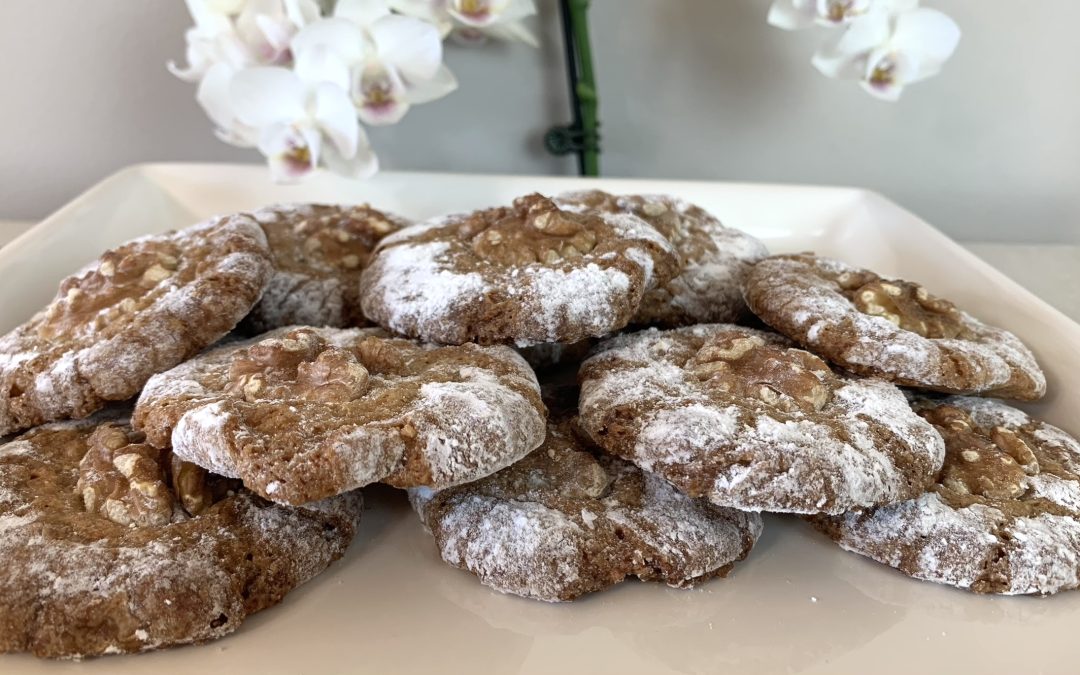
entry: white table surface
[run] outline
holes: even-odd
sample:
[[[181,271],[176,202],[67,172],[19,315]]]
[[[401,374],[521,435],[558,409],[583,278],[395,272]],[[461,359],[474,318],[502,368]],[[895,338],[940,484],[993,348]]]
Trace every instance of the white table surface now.
[[[1064,244],[1025,244],[970,242],[960,242],[967,248],[1047,302],[1080,323],[1080,246]],[[4,245],[34,224],[30,221],[0,220],[0,246]]]

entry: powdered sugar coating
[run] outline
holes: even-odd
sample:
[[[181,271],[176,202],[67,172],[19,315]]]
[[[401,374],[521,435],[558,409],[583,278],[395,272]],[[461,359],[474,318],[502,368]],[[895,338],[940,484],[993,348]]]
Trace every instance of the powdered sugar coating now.
[[[175,365],[227,334],[259,298],[272,273],[265,235],[252,218],[238,215],[212,219],[178,232],[139,238],[112,250],[61,283],[60,291],[50,305],[0,340],[0,436],[47,421],[88,415],[111,401],[125,400],[136,394],[150,376]]]
[[[1013,500],[966,496],[957,504],[941,484],[916,499],[870,511],[812,521],[847,550],[864,555],[917,578],[988,593],[1011,594],[1048,594],[1080,586],[1080,477],[1075,473],[1080,466],[1080,444],[1061,430],[1030,417],[1019,410],[996,401],[966,397],[953,397],[920,401],[916,405],[922,411],[948,405],[965,411],[988,438],[1000,427],[1043,441],[1036,449],[1041,469],[1024,477],[1023,492]]]
[[[365,324],[359,304],[359,276],[377,242],[387,234],[411,225],[408,220],[364,205],[280,204],[262,208],[252,213],[266,233],[274,260],[275,271],[260,301],[245,320],[244,328],[251,334],[289,325],[304,325],[345,327]]]
[[[366,317],[401,334],[449,344],[511,342],[521,346],[549,342],[571,342],[608,333],[625,325],[647,290],[667,280],[676,270],[677,260],[670,244],[647,223],[629,214],[604,214],[586,222],[578,232],[591,236],[590,244],[566,257],[555,250],[567,244],[568,236],[532,233],[538,248],[529,262],[519,259],[522,249],[492,255],[480,254],[476,240],[491,233],[497,247],[501,234],[486,228],[515,223],[513,232],[531,231],[525,204],[545,199],[536,195],[515,202],[515,207],[444,216],[400,231],[383,239],[361,281],[362,303]]]
[[[834,260],[807,255],[771,257],[755,264],[746,282],[745,295],[752,310],[769,325],[823,357],[854,372],[888,379],[899,384],[955,393],[974,393],[1022,399],[1037,399],[1045,393],[1045,377],[1029,349],[1011,332],[982,323],[962,310],[957,313],[964,333],[958,338],[930,338],[900,327],[883,318],[863,313],[843,294],[834,279],[842,275],[877,275]]]
[[[554,198],[563,207],[578,210],[599,209],[632,214],[645,220],[669,240],[684,262],[683,270],[675,277],[646,294],[632,323],[676,326],[696,323],[733,322],[745,317],[749,313],[742,296],[742,284],[752,264],[769,254],[763,243],[745,232],[724,226],[716,217],[699,207],[673,196],[659,194],[613,195],[597,190],[563,192]]]
[[[684,496],[663,480],[618,459],[592,453],[563,425],[550,425],[546,444],[517,464],[480,481],[442,491],[412,490],[409,498],[434,536],[443,560],[478,576],[481,582],[501,592],[552,602],[570,600],[589,592],[598,591],[631,576],[685,588],[710,577],[725,575],[735,561],[744,558],[762,531],[761,516],[718,507]]]
[[[924,491],[943,461],[944,444],[931,426],[911,411],[902,393],[893,385],[877,380],[837,377],[827,401],[820,409],[782,411],[754,399],[718,390],[694,376],[687,363],[717,336],[740,335],[781,346],[788,344],[780,336],[730,325],[712,324],[665,331],[653,329],[612,339],[601,344],[581,368],[581,425],[600,446],[664,478],[691,496],[704,496],[716,504],[740,509],[805,513],[833,513],[907,499]]]
[[[544,412],[535,375],[521,357],[508,347],[439,347],[391,337],[380,329],[346,329],[291,327],[214,350],[151,379],[139,398],[134,421],[154,445],[171,444],[176,455],[222,475],[241,478],[254,492],[279,503],[302,504],[378,481],[404,487],[420,485],[444,487],[480,478],[509,465],[539,445],[544,435]],[[280,376],[293,379],[285,393],[250,398],[229,378],[234,361],[247,358],[249,347],[311,340],[310,365],[324,352],[355,360],[363,378],[362,389],[342,399],[307,398],[295,386],[298,376],[294,367]]]
[[[10,497],[0,501],[0,561],[0,652],[29,651],[41,656],[73,658],[90,655],[142,651],[218,638],[235,630],[246,616],[277,603],[292,588],[312,578],[345,552],[361,513],[359,493],[320,503],[316,509],[290,509],[269,505],[244,490],[226,497],[195,518],[176,508],[172,522],[160,527],[125,527],[86,510],[75,492],[79,464],[89,434],[100,421],[120,421],[119,413],[107,413],[83,421],[47,424],[0,448],[0,493]]]

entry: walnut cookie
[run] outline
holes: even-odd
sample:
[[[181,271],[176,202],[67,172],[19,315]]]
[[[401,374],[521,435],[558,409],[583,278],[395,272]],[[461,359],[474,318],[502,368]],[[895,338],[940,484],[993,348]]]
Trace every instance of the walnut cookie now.
[[[1049,594],[1080,586],[1080,443],[1061,430],[1000,402],[972,397],[916,400],[914,406],[945,438],[947,453],[941,475],[928,492],[918,498],[878,509],[810,521],[845,548],[895,568],[915,578],[952,585],[982,593],[1011,594]]]
[[[367,318],[398,333],[442,343],[457,344],[473,341],[483,344],[511,342],[521,346],[550,342],[572,343],[587,337],[598,337],[627,325],[646,292],[677,274],[679,262],[669,242],[644,221],[630,214],[562,211],[548,198],[535,194],[515,199],[513,206],[445,216],[401,231],[382,239],[361,281],[362,304]]]
[[[661,478],[644,472],[628,462],[596,452],[575,437],[567,420],[560,424],[550,424],[544,444],[521,461],[485,479],[437,492],[424,489],[410,490],[410,500],[433,535],[443,560],[477,575],[484,584],[502,592],[550,602],[565,601],[615,585],[630,576],[684,588],[713,577],[727,575],[734,563],[746,556],[762,531],[761,516],[720,507],[684,496]]]
[[[212,219],[178,232],[139,238],[111,250],[79,272],[61,282],[57,296],[44,310],[0,339],[0,436],[53,420],[84,417],[105,406],[106,402],[126,400],[137,394],[150,375],[171,368],[227,334],[257,301],[271,275],[271,257],[264,234],[253,219],[244,214]]]
[[[361,514],[360,494],[356,492],[319,503],[318,508],[290,509],[268,503],[231,482],[169,458],[169,453],[151,448],[126,423],[122,412],[108,411],[84,420],[52,423],[37,428],[0,447],[0,647],[0,652],[30,652],[42,657],[67,658],[142,651],[218,638],[234,631],[247,616],[278,603],[291,589],[311,579],[344,553],[353,536]]]
[[[446,487],[486,476],[523,457],[543,441],[545,413],[534,373],[511,348],[478,346],[440,347],[388,336],[382,329],[347,329],[290,327],[210,351],[150,380],[138,401],[133,421],[154,447],[172,446],[175,455],[221,475],[239,478],[255,493],[278,503],[303,504],[379,481],[399,487]]]
[[[590,437],[606,450],[664,478],[691,497],[705,497],[716,504],[745,510],[805,513],[836,513],[909,499],[923,493],[940,468],[944,453],[943,441],[930,425],[912,412],[900,390],[885,381],[838,375],[816,356],[795,348],[782,336],[732,325],[713,324],[663,331],[652,329],[611,339],[581,366],[580,424]]]
[[[752,264],[770,254],[764,244],[749,234],[723,225],[717,218],[702,208],[672,196],[656,194],[630,195],[614,195],[598,190],[564,192],[552,198],[561,208],[571,210],[594,210],[629,213],[645,220],[671,242],[684,264],[679,274],[646,294],[631,323],[671,327],[701,323],[724,323],[740,321],[750,315],[742,296],[742,284]]]
[[[284,204],[267,207],[251,213],[265,232],[274,261],[274,273],[261,299],[244,321],[242,327],[249,334],[258,334],[272,329],[296,324],[318,326],[345,327],[366,325],[360,306],[358,283],[361,271],[366,266],[372,250],[383,236],[412,224],[403,218],[374,209],[367,205]]]
[[[1046,379],[1030,350],[1012,333],[980,322],[947,300],[935,297],[916,283],[882,278],[873,272],[809,254],[773,256],[754,265],[744,290],[749,307],[767,324],[830,361],[853,372],[882,378],[903,385],[951,393],[972,393],[1031,401],[1045,395]]]

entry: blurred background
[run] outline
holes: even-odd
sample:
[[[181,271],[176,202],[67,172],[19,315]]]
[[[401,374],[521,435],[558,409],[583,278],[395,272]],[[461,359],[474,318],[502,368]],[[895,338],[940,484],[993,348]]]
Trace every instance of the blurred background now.
[[[1075,0],[1040,0],[1026,3],[949,0],[923,2],[953,16],[964,32],[958,51],[939,76],[909,88],[895,105],[874,100],[850,82],[825,79],[808,62],[823,33],[780,31],[764,23],[770,0],[593,0],[591,26],[603,132],[603,176],[684,178],[864,186],[881,192],[957,238],[970,240],[1080,243],[1080,71],[1073,47],[1080,6]],[[166,60],[183,60],[183,32],[192,23],[181,0],[4,0],[0,15],[0,88],[0,219],[39,219],[111,172],[131,163],[150,161],[262,161],[256,151],[230,148],[213,138],[209,121],[194,100],[194,88],[165,71]],[[570,121],[555,1],[537,0],[541,15],[532,23],[543,44],[538,50],[519,44],[490,44],[479,50],[449,45],[446,61],[460,81],[460,90],[439,101],[413,109],[399,125],[369,130],[384,169],[572,175],[574,160],[547,155],[541,137],[552,124]]]

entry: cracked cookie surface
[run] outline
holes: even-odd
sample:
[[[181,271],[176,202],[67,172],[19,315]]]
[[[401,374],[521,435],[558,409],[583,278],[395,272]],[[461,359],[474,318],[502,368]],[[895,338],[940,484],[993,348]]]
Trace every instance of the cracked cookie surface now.
[[[714,216],[702,208],[672,196],[659,194],[615,195],[598,190],[565,192],[553,198],[562,208],[632,214],[646,221],[670,241],[684,265],[679,274],[646,293],[631,323],[672,327],[699,323],[738,322],[750,313],[742,297],[742,285],[752,264],[768,255],[768,250],[762,242],[747,233],[725,226]]]
[[[819,357],[792,347],[783,336],[727,324],[713,324],[663,331],[653,329],[617,337],[599,345],[581,369],[580,423],[593,440],[606,450],[663,477],[691,497],[704,497],[719,505],[749,510],[806,513],[834,513],[908,499],[924,492],[941,466],[945,446],[930,424],[913,413],[901,391],[885,381],[837,375]]]
[[[252,213],[265,232],[274,262],[274,272],[260,300],[245,319],[242,328],[250,335],[289,325],[346,327],[367,325],[360,306],[359,278],[376,244],[385,236],[412,224],[404,218],[375,209],[367,205],[283,204],[263,208]]]
[[[752,311],[770,326],[833,363],[857,373],[883,378],[902,385],[960,394],[971,393],[1025,400],[1036,400],[1045,394],[1046,378],[1029,349],[1013,333],[981,322],[944,299],[935,297],[917,284],[901,280],[885,279],[870,271],[851,267],[838,261],[807,254],[773,256],[753,265],[746,283],[745,296]]]
[[[948,584],[983,593],[1014,594],[1047,594],[1080,586],[1080,443],[1061,430],[1002,403],[973,397],[951,397],[943,399],[918,399],[913,407],[941,433],[946,443],[946,460],[935,485],[925,494],[913,500],[865,512],[810,520],[814,525],[847,549],[891,566],[916,578]]]
[[[549,424],[545,444],[514,465],[479,481],[440,491],[410,490],[410,500],[433,535],[443,561],[477,575],[482,583],[499,591],[550,602],[565,601],[612,586],[630,577],[686,588],[710,578],[727,576],[734,563],[746,557],[762,531],[761,515],[720,507],[684,496],[660,477],[642,471],[630,463],[603,453],[574,433],[572,419],[577,390],[568,406],[551,405],[557,419]]]
[[[291,589],[311,579],[344,553],[354,534],[361,512],[360,493],[351,493],[305,508],[289,509],[266,502],[230,480],[211,475],[171,458],[168,451],[150,447],[129,427],[122,411],[103,411],[88,419],[43,425],[0,446],[0,644],[0,652],[30,652],[44,657],[67,658],[141,651],[214,639],[233,632],[249,615],[278,603]]]
[[[150,375],[171,368],[224,336],[244,317],[259,298],[271,275],[270,255],[264,234],[256,222],[245,214],[211,219],[181,231],[139,238],[108,251],[79,272],[62,281],[57,296],[44,310],[0,339],[0,436],[54,420],[84,417],[105,406],[108,401],[123,401],[137,394]]]
[[[362,306],[368,319],[398,333],[446,344],[478,343],[512,343],[522,346],[553,342],[569,343],[603,335],[627,325],[647,291],[670,279],[680,267],[671,243],[644,221],[630,213],[576,213],[560,209],[554,202],[536,193],[516,199],[512,206],[446,216],[402,230],[383,239],[361,281]]]
[[[137,404],[133,422],[156,448],[171,445],[175,455],[218,474],[240,478],[248,488],[271,501],[301,505],[377,481],[400,487],[445,487],[483,477],[510,464],[538,446],[543,439],[545,414],[534,372],[509,346],[475,346],[441,347],[390,336],[381,329],[348,329],[289,327],[207,352],[149,381]]]

